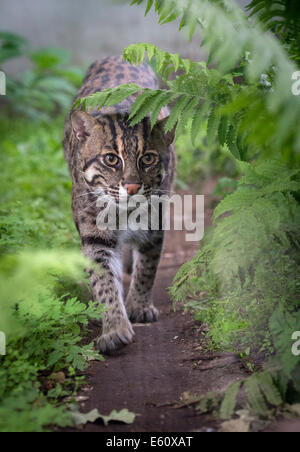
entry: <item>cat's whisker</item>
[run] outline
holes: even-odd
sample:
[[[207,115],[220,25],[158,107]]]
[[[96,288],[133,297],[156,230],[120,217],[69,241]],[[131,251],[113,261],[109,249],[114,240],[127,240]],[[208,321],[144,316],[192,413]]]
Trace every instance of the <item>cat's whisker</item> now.
[[[90,194],[97,195],[97,192],[89,192],[82,194],[76,197],[77,198],[83,197],[84,196],[88,196]]]
[[[162,193],[171,194],[176,194],[176,192],[171,190],[155,189],[153,192],[153,193],[158,194],[164,194]]]

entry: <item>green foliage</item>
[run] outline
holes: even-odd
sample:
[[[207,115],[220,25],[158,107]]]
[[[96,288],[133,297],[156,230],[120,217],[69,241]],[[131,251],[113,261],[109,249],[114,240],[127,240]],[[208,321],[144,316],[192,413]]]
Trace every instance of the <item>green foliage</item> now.
[[[239,410],[246,402],[248,413],[252,416],[259,416],[268,419],[272,417],[278,407],[282,406],[283,400],[277,388],[277,383],[269,372],[263,372],[254,374],[247,378],[233,382],[226,391],[220,391],[210,392],[192,400],[191,403],[195,405],[196,410],[200,413],[212,413],[221,419],[225,420],[230,419],[237,414],[241,414]]]
[[[58,248],[62,247],[67,249],[79,245],[77,234],[70,214],[71,183],[61,147],[63,118],[57,118],[49,124],[37,127],[26,120],[2,118],[0,126],[1,145],[1,153],[0,157],[3,183],[0,188],[1,199],[0,216],[0,255],[7,253],[14,253],[24,249],[24,247],[41,249]]]
[[[290,243],[297,243],[298,237],[297,225],[299,224],[299,206],[291,194],[300,190],[299,178],[295,180],[300,170],[290,170],[277,162],[261,163],[256,168],[248,164],[243,164],[245,174],[238,183],[238,189],[223,200],[215,209],[214,216],[217,226],[211,244],[212,249],[218,249],[218,255],[211,261],[215,272],[222,281],[222,290],[226,291],[228,287],[232,287],[236,280],[236,275],[241,272],[245,273],[250,265],[256,265],[255,273],[259,270],[257,260],[268,254],[271,244],[275,260],[276,249],[284,249]],[[241,279],[242,288],[247,284],[246,277]],[[223,269],[225,261],[228,265],[225,273]],[[232,241],[233,232],[236,236],[236,241]],[[224,218],[225,213],[232,213]]]
[[[125,99],[130,96],[136,93],[140,90],[140,87],[134,84],[130,84],[125,86],[124,90],[118,87],[112,89],[108,89],[103,91],[92,94],[84,98],[77,99],[72,108],[78,108],[80,105],[84,111],[88,109],[94,110],[96,107],[98,111],[102,106],[109,106],[117,104]]]
[[[294,306],[292,305],[288,311],[284,303],[275,311],[270,318],[269,325],[274,341],[274,346],[277,351],[278,349],[278,354],[270,360],[269,366],[271,370],[275,369],[279,375],[279,381],[281,388],[282,393],[287,389],[287,385],[291,376],[292,376],[293,384],[298,393],[300,392],[300,364],[298,356],[294,356],[291,352],[291,338],[293,333],[299,330],[300,318],[300,313],[297,309],[299,302],[299,294],[298,297],[295,301]],[[299,281],[297,281],[298,289],[299,291]]]
[[[216,227],[208,237],[206,246],[192,261],[184,266],[176,277],[172,291],[175,300],[184,300],[186,293],[197,298],[197,292],[209,291],[209,296],[206,292],[198,306],[204,317],[212,315],[212,309],[205,310],[207,297],[214,297],[213,310],[216,310],[213,316],[225,320],[226,316],[227,303],[221,301],[230,299],[231,308],[227,313],[230,319],[238,314],[242,324],[249,322],[264,334],[269,317],[280,300],[297,300],[298,261],[297,257],[299,236],[298,226],[299,222],[299,205],[291,193],[299,190],[299,181],[296,170],[290,170],[274,161],[267,164],[263,163],[254,167],[246,163],[240,164],[245,173],[238,183],[238,189],[227,196],[218,206],[215,211],[215,219]],[[241,295],[246,302],[241,305]],[[202,271],[199,278],[199,267]],[[285,279],[289,276],[288,285]],[[221,344],[226,345],[225,339]],[[259,302],[263,299],[264,303]]]
[[[220,418],[223,419],[230,419],[233,415],[235,411],[236,401],[237,396],[241,386],[241,381],[238,381],[233,383],[226,393],[221,405],[220,410]]]
[[[177,167],[177,185],[182,188],[186,188],[186,183],[192,183],[198,187],[204,179],[225,173],[232,177],[236,177],[238,174],[235,160],[231,153],[225,147],[209,146],[206,137],[206,123],[202,123],[200,127],[200,131],[194,145],[192,142],[189,131],[189,124],[184,133],[180,134],[176,141]],[[217,195],[223,195],[223,192],[228,192],[236,183],[235,179],[224,178],[219,181]]]
[[[70,425],[70,416],[63,408],[54,406],[46,401],[46,398],[41,394],[39,390],[29,385],[25,392],[19,394],[14,394],[1,401],[0,410],[0,432],[18,432],[43,432],[46,425],[56,425],[63,427]]]
[[[72,418],[60,401],[66,396],[75,395],[82,378],[76,376],[76,372],[84,370],[90,361],[102,359],[89,343],[82,344],[82,339],[86,335],[89,319],[101,319],[102,308],[93,303],[88,303],[89,295],[82,296],[84,291],[77,289],[79,282],[88,294],[86,277],[83,270],[88,264],[80,253],[77,235],[71,216],[71,184],[61,148],[61,133],[64,118],[58,118],[47,125],[36,126],[25,119],[3,119],[0,126],[1,167],[2,171],[0,223],[0,300],[1,307],[0,330],[6,333],[7,343],[7,355],[0,358],[0,431],[41,431],[51,424],[72,425]],[[50,379],[53,372],[63,372],[64,378],[61,382]],[[76,291],[79,298],[75,298]]]
[[[252,0],[247,7],[253,17],[255,14],[263,24],[265,24],[267,30],[270,30],[279,36],[283,41],[292,58],[299,62],[300,48],[300,19],[299,4],[297,0],[277,0],[275,3],[274,0]]]
[[[36,121],[47,120],[54,114],[67,109],[82,79],[83,73],[81,69],[70,66],[69,62],[70,58],[69,52],[58,48],[44,48],[33,52],[30,48],[29,44],[23,37],[7,32],[0,32],[0,68],[8,60],[20,57],[24,57],[30,61],[31,68],[16,78],[7,75],[7,95],[5,99],[8,103],[7,108],[14,113],[18,113],[28,117]]]
[[[127,47],[124,51],[124,59],[134,64],[140,65],[144,60],[146,51],[148,55],[148,60],[150,64],[154,59],[156,71],[161,75],[162,79],[167,82],[171,73],[181,70],[187,74],[191,74],[199,69],[199,64],[192,62],[188,59],[184,59],[180,58],[179,54],[171,54],[167,52],[161,51],[158,47],[151,44],[144,43],[136,44]]]
[[[269,373],[259,374],[245,383],[251,409],[254,413],[266,414],[268,409],[261,393],[270,405],[276,406],[280,403],[279,394],[276,384],[280,384],[281,397],[285,397],[288,384],[291,380],[295,389],[299,392],[299,358],[291,354],[292,334],[299,329],[299,273],[299,232],[300,212],[299,205],[294,196],[299,190],[299,170],[291,170],[278,162],[273,161],[255,166],[244,163],[239,164],[244,174],[238,183],[237,190],[226,196],[215,209],[215,228],[207,235],[205,247],[191,261],[184,265],[176,276],[171,292],[175,302],[182,301],[188,307],[194,309],[197,319],[209,325],[209,335],[216,346],[226,350],[252,350],[254,354],[260,351],[271,357],[266,368],[274,375],[271,381]],[[221,411],[223,417],[232,414],[234,397],[236,392],[233,387],[224,400]]]
[[[149,61],[155,58],[157,71],[168,85],[168,90],[162,89],[158,90],[144,89],[135,84],[126,85],[96,93],[76,101],[74,108],[80,107],[85,110],[97,108],[99,110],[104,106],[110,106],[118,103],[127,97],[142,91],[132,106],[130,117],[133,125],[139,122],[151,112],[151,123],[153,128],[160,111],[163,106],[171,105],[176,99],[176,102],[166,126],[166,131],[172,130],[177,123],[177,137],[184,131],[186,126],[191,118],[195,118],[191,125],[193,143],[197,139],[203,119],[210,110],[211,106],[209,102],[202,102],[209,90],[212,98],[211,102],[216,102],[218,98],[213,95],[224,97],[231,94],[228,85],[233,85],[232,76],[222,76],[213,70],[208,70],[205,64],[194,63],[188,60],[179,58],[178,54],[169,54],[150,44],[139,44],[128,47],[124,52],[124,58],[131,63],[141,64],[147,51]],[[184,71],[184,75],[178,76],[173,82],[167,79],[173,73],[179,70]]]
[[[25,55],[28,51],[28,42],[22,37],[18,35],[14,34],[10,32],[6,32],[2,31],[0,34],[0,40],[1,44],[0,51],[0,65],[11,59]]]
[[[152,91],[144,90],[132,108],[132,125],[148,115],[154,114],[153,125],[159,107],[170,104],[176,98],[176,108],[172,110],[167,130],[177,123],[177,137],[182,132],[189,119],[193,118],[191,140],[195,141],[204,117],[208,117],[208,136],[209,142],[217,141],[221,144],[226,143],[235,157],[242,160],[247,160],[261,151],[270,156],[270,149],[289,160],[293,154],[296,160],[300,145],[300,133],[296,123],[300,112],[300,97],[293,95],[291,89],[293,72],[297,69],[296,65],[291,61],[280,42],[270,33],[266,33],[258,21],[248,17],[230,0],[213,1],[191,0],[159,0],[147,2],[147,12],[155,5],[161,24],[181,18],[180,28],[188,27],[191,37],[195,30],[200,26],[204,45],[209,53],[209,61],[213,61],[215,65],[214,69],[209,69],[205,63],[201,64],[182,59],[178,55],[165,52],[150,44],[135,44],[124,50],[124,58],[134,64],[142,62],[147,51],[149,60],[156,59],[156,70],[168,84],[168,90]],[[184,73],[171,82],[167,79],[179,69]],[[95,102],[95,98],[84,98],[84,106],[89,106],[90,102]],[[125,85],[117,89],[125,94],[129,87]],[[238,76],[244,81],[240,84],[233,83]],[[137,0],[132,4],[141,4],[144,0]],[[183,116],[184,105],[189,107]]]
[[[71,276],[77,280],[82,276],[82,266],[87,264],[80,254],[55,252],[51,253],[40,252],[3,258],[0,263],[1,296],[2,312],[0,328],[7,336],[7,356],[0,358],[0,396],[1,404],[8,407],[13,397],[18,397],[24,403],[29,389],[35,388],[37,394],[36,398],[41,397],[44,401],[41,406],[47,406],[47,391],[41,387],[40,379],[41,375],[48,376],[52,373],[66,369],[83,370],[87,367],[90,359],[102,359],[93,349],[93,344],[80,345],[84,331],[79,326],[87,327],[89,319],[100,319],[102,308],[91,302],[88,306],[74,298],[68,298],[67,294],[61,298],[55,296],[56,277]],[[14,427],[13,422],[15,418],[12,416],[8,424],[4,417],[1,422],[4,432]],[[64,384],[65,388],[64,395],[69,395],[68,386],[73,383],[70,378]],[[43,425],[50,424],[48,419]],[[53,391],[48,397],[53,398]],[[27,427],[25,423],[23,427],[26,431]],[[56,398],[52,401],[56,403]]]

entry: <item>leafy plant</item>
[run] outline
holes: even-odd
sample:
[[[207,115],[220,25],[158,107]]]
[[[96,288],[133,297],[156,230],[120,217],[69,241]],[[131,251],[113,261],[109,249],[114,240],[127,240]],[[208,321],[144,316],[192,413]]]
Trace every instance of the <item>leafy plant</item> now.
[[[209,145],[207,141],[207,134],[206,136],[207,125],[205,121],[200,127],[200,131],[194,145],[192,142],[188,126],[184,133],[180,134],[175,142],[177,158],[177,185],[181,188],[187,188],[187,183],[192,183],[198,187],[204,179],[218,175],[226,174],[230,177],[220,179],[215,193],[216,196],[223,195],[223,191],[227,193],[237,186],[235,178],[238,174],[235,159],[226,147],[215,145]]]
[[[282,405],[283,401],[277,387],[276,383],[268,372],[260,372],[253,375],[246,379],[237,381],[231,384],[224,394],[220,393],[211,393],[203,396],[194,402],[197,411],[204,412],[210,412],[211,408],[209,404],[210,400],[214,400],[214,409],[218,411],[218,416],[224,420],[231,419],[234,415],[240,413],[237,410],[240,403],[237,398],[243,391],[247,399],[249,414],[255,416],[259,415],[266,419],[271,418],[275,410]]]
[[[298,62],[299,62],[300,48],[300,19],[299,6],[297,0],[278,0],[275,2],[271,0],[252,0],[247,6],[247,8],[250,12],[252,16],[256,15],[259,19],[266,27],[267,30],[270,30],[274,33],[280,36],[281,40],[284,41],[286,49],[288,50],[292,58]]]
[[[28,50],[28,44],[27,40],[20,36],[3,30],[0,34],[0,40],[1,44],[0,51],[0,65],[11,59],[22,56],[27,54]]]
[[[256,21],[251,22],[232,1],[220,2],[194,0],[187,2],[180,0],[161,0],[154,2],[162,24],[182,16],[181,27],[189,27],[191,38],[196,28],[200,25],[204,43],[210,54],[210,60],[214,62],[216,69],[209,69],[205,63],[195,63],[163,51],[150,44],[135,44],[124,50],[124,58],[131,63],[141,63],[147,51],[149,62],[155,57],[157,61],[156,70],[168,84],[168,90],[153,90],[145,89],[131,108],[132,125],[151,113],[153,126],[161,107],[169,104],[176,99],[176,107],[172,111],[165,130],[171,130],[177,122],[177,136],[182,131],[192,117],[191,136],[195,141],[204,117],[209,117],[207,136],[210,144],[216,140],[222,145],[226,143],[235,157],[244,160],[263,151],[270,156],[270,147],[279,153],[289,153],[288,158],[299,148],[300,134],[295,122],[300,110],[299,98],[291,93],[292,74],[296,71],[296,66],[288,57],[280,43],[270,34],[266,34]],[[139,90],[137,86],[123,86],[114,90],[97,93],[78,102],[76,106],[81,104],[83,108],[115,104]],[[179,69],[185,72],[177,78],[169,82],[168,76]],[[234,83],[236,77],[243,77],[243,85]],[[260,127],[260,123],[268,123],[267,127]],[[154,3],[149,1],[147,12]],[[231,46],[230,42],[235,42],[234,51]],[[132,3],[143,3],[141,0]]]
[[[87,333],[89,319],[101,319],[102,308],[89,301],[88,285],[83,271],[87,263],[78,250],[77,234],[72,221],[70,208],[71,186],[61,147],[61,131],[64,118],[58,118],[48,125],[41,125],[37,130],[36,125],[25,119],[3,119],[0,128],[2,173],[0,223],[0,299],[1,308],[0,330],[6,334],[7,344],[6,356],[0,358],[0,431],[43,431],[52,424],[63,426],[74,424],[66,405],[60,403],[66,396],[73,397],[84,379],[77,375],[89,365],[89,361],[103,359],[94,349],[93,344],[82,340]],[[80,280],[85,292],[79,288]]]
[[[32,68],[23,73],[17,79],[7,75],[7,97],[9,109],[15,113],[19,113],[35,120],[47,119],[52,115],[68,108],[78,86],[82,80],[83,72],[81,69],[70,66],[69,62],[70,58],[69,52],[58,48],[45,48],[32,52],[29,45],[28,41],[20,36],[9,32],[0,32],[0,68],[8,60],[20,57],[24,57],[28,59],[31,64]]]

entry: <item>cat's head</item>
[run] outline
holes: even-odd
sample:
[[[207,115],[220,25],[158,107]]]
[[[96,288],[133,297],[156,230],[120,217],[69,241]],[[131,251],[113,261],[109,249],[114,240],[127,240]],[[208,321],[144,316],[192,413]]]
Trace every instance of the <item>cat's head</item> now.
[[[167,118],[157,122],[151,131],[149,118],[145,118],[142,122],[133,127],[129,127],[128,116],[123,115],[103,116],[97,119],[87,113],[81,111],[77,111],[72,114],[71,119],[74,134],[79,143],[81,170],[85,181],[91,193],[108,195],[114,199],[126,194],[131,195],[139,194],[148,197],[161,187],[162,183],[167,175],[169,160],[169,147],[174,139],[174,132],[165,133],[164,128]]]

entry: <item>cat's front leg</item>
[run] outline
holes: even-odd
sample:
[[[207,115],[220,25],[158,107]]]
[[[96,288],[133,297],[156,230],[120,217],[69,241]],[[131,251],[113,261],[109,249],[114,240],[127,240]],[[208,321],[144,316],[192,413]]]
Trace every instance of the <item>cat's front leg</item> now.
[[[163,244],[163,232],[159,232],[153,235],[150,242],[139,246],[137,248],[134,252],[134,271],[129,292],[126,301],[126,310],[131,321],[136,323],[153,322],[157,320],[159,315],[159,311],[154,306],[152,299],[152,291],[154,284],[158,266],[159,265]]]
[[[107,309],[103,314],[103,321],[102,334],[97,340],[97,346],[102,353],[110,353],[116,350],[122,346],[131,343],[134,335],[134,331],[128,318],[123,299],[121,258],[117,251],[104,246],[104,240],[97,237],[82,238],[83,248],[83,253],[92,260],[99,264],[99,270],[92,270],[90,278],[92,294],[94,299],[105,305]]]

